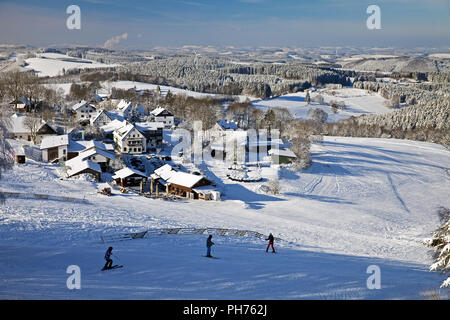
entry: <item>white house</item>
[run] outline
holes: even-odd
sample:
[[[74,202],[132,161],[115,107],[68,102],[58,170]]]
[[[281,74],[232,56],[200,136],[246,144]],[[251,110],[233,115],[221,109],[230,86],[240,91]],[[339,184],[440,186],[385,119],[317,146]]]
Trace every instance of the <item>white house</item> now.
[[[117,109],[125,119],[129,119],[132,115],[133,107],[132,103],[124,100],[122,99],[117,106]]]
[[[168,128],[172,127],[174,124],[174,115],[165,109],[166,108],[159,107],[150,112],[150,115],[153,122],[160,122],[164,123],[165,127]]]
[[[51,162],[55,161],[66,161],[68,156],[68,150],[69,140],[68,135],[59,135],[55,136],[48,136],[43,138],[40,148],[43,161]]]
[[[127,124],[119,129],[116,129],[113,133],[113,137],[115,144],[116,142],[116,147],[120,153],[137,154],[141,154],[146,152],[146,139],[144,135],[135,127],[131,124]]]
[[[89,120],[95,116],[97,112],[97,111],[96,107],[84,100],[83,100],[78,103],[72,106],[72,111],[76,112],[76,116],[78,121]]]
[[[96,115],[90,119],[90,122],[92,126],[99,127],[104,126],[112,122],[113,118],[106,110],[102,109]]]
[[[16,139],[24,140],[28,141],[32,141],[32,133],[29,127],[26,123],[27,116],[23,114],[15,114],[10,117],[10,123],[8,126],[8,128],[13,135],[15,140]],[[42,140],[45,136],[58,135],[55,129],[44,121],[40,119],[40,123],[36,129],[36,144],[41,144]]]
[[[115,160],[115,155],[113,152],[105,151],[104,149],[100,148],[94,146],[94,147],[86,149],[80,152],[78,156],[67,161],[66,161],[65,165],[69,167],[78,162],[89,161],[97,163],[104,172],[111,162]]]

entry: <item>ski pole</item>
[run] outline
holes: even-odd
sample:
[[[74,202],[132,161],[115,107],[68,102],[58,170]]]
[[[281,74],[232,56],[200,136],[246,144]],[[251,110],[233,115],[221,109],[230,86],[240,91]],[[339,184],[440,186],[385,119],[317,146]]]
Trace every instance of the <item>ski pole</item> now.
[[[121,262],[121,259],[115,254],[111,254],[116,258]]]

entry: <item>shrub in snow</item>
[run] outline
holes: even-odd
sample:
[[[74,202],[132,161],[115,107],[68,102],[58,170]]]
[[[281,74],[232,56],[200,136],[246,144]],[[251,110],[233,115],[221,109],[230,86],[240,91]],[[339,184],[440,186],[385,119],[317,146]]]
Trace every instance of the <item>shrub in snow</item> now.
[[[235,165],[234,165],[228,169],[227,173],[228,179],[243,182],[254,182],[259,181],[263,178],[262,177],[259,171],[249,171],[245,168],[241,168]]]
[[[278,195],[280,192],[280,184],[278,179],[273,179],[268,182],[268,187],[270,188],[270,192],[275,195]]]
[[[310,109],[308,112],[308,117],[314,121],[317,122],[322,123],[326,122],[328,118],[328,114],[323,110],[319,108],[315,109]]]
[[[430,267],[430,271],[441,271],[444,273],[448,273],[450,270],[450,209],[445,208],[441,207],[438,212],[442,223],[442,226],[437,229],[433,234],[432,237],[424,240],[424,244],[434,249],[434,256],[435,262]],[[441,288],[450,286],[450,276],[441,284]]]
[[[315,102],[319,103],[320,104],[324,104],[324,99],[322,95],[319,94],[315,96],[315,98],[314,96],[312,100]]]

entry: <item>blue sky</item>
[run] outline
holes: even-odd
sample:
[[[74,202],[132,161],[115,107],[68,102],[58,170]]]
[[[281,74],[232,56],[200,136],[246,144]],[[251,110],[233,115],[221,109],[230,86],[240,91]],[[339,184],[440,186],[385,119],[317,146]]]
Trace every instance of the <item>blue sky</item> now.
[[[61,0],[17,1],[0,1],[0,43],[14,43],[41,46],[55,44],[70,44],[102,46],[110,38],[127,33],[127,37],[114,45],[118,48],[142,48],[160,46],[198,45],[235,46],[288,46],[292,47],[313,46],[368,46],[387,47],[450,46],[450,0],[343,0],[339,1],[325,0],[306,1],[298,0],[154,0],[147,1],[141,0],[120,1],[102,0],[69,1]],[[66,8],[73,3],[81,8],[81,30],[67,30],[66,25]],[[368,30],[366,26],[367,15],[366,10],[370,4],[377,4],[381,10],[381,30]]]

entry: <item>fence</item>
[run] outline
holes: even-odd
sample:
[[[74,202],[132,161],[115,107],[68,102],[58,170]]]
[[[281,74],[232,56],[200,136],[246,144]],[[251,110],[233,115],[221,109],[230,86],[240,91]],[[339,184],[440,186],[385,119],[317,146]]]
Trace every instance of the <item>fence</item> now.
[[[230,229],[218,228],[164,228],[160,229],[150,229],[145,231],[133,233],[127,233],[115,235],[110,235],[100,236],[103,243],[111,242],[124,241],[136,239],[141,239],[148,238],[156,236],[169,235],[200,235],[209,234],[216,235],[229,236],[254,237],[262,239],[266,237],[266,235],[255,231],[247,230]],[[282,239],[274,237],[275,240],[282,240]]]
[[[42,159],[41,152],[39,148],[34,146],[30,146],[24,145],[23,147],[26,157],[34,160],[35,161],[42,161]]]
[[[0,190],[0,194],[2,194],[5,198],[7,197],[11,198],[32,199],[37,199],[54,200],[68,202],[76,202],[87,203],[89,202],[85,199],[75,198],[63,196],[59,196],[44,194],[23,193],[15,192],[1,192]]]

